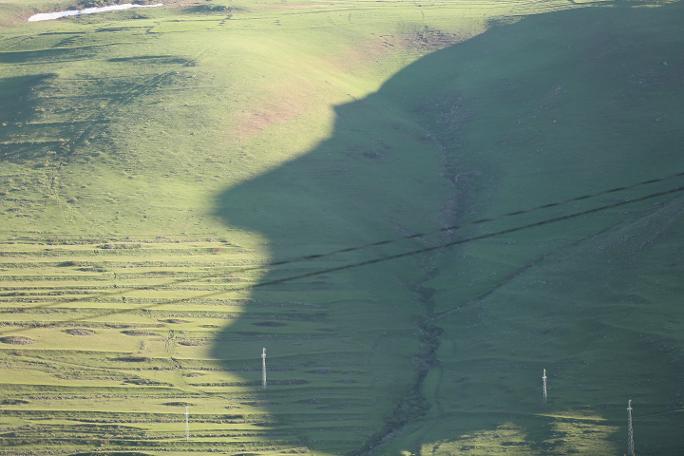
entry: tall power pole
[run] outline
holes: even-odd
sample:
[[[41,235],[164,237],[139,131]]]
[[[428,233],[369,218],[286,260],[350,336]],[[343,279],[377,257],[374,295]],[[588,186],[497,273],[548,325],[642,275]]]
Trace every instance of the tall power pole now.
[[[262,357],[262,387],[265,389],[267,386],[267,376],[266,359],[267,355],[266,354],[266,349],[267,348],[263,347],[262,352],[261,359]]]
[[[547,380],[546,369],[543,369],[542,384],[543,392],[542,390],[543,398],[543,403],[546,404],[548,399],[547,382]]]
[[[189,407],[187,404],[185,407],[185,431],[186,441],[189,441],[190,437],[189,422]]]
[[[627,410],[628,414],[627,442],[627,456],[635,456],[635,449],[633,428],[631,398],[628,402],[628,406]]]

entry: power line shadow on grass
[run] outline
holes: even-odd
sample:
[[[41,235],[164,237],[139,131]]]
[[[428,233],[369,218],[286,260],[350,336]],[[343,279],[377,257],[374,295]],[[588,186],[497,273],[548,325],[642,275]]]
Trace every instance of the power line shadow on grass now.
[[[560,216],[542,219],[535,222],[514,226],[503,231],[490,229],[485,238],[502,235],[511,229],[516,231],[558,222],[568,218],[574,218],[677,193],[680,191],[680,186],[657,192],[625,199],[607,205],[595,206],[589,209],[570,211],[577,202],[595,199],[602,196],[610,196],[658,183],[671,185],[678,184],[678,178],[684,177],[684,172],[677,172],[664,176],[640,181],[635,183],[598,191],[536,206],[512,211],[495,216],[482,218],[444,227],[429,231],[417,232],[389,239],[384,239],[312,254],[304,254],[252,266],[228,267],[223,271],[173,280],[159,284],[117,287],[114,291],[99,292],[71,298],[65,298],[22,308],[23,311],[42,309],[67,304],[122,296],[132,291],[157,290],[195,282],[199,279],[209,279],[226,278],[233,274],[258,271],[281,269],[301,263],[315,262],[350,253],[362,251],[372,253],[372,249],[388,246],[399,246],[409,241],[424,241],[433,244],[436,236],[446,234],[454,235],[459,230],[475,226],[492,225],[496,222],[506,222],[509,218],[538,213],[545,214],[549,208],[561,208],[569,211]],[[399,255],[399,257],[429,252],[431,248],[425,248],[373,259],[378,262],[388,261]],[[446,245],[438,244],[432,246],[439,249],[478,239],[466,238]],[[368,261],[361,263],[350,263],[343,268],[363,266]],[[59,266],[74,266],[73,262],[59,262]],[[234,287],[217,293],[236,291]],[[315,274],[325,273],[325,269],[321,272],[316,270]],[[187,298],[192,301],[197,298]]]
[[[666,190],[587,209],[566,213],[553,217],[466,237],[457,238],[446,242],[426,245],[421,247],[369,258],[330,267],[309,270],[300,267],[298,273],[285,270],[278,271],[278,277],[250,285],[240,285],[183,298],[166,300],[153,304],[142,305],[138,307],[99,311],[89,316],[80,316],[73,319],[59,320],[44,324],[43,327],[58,327],[96,318],[103,318],[182,303],[190,303],[203,299],[221,296],[231,292],[267,287],[272,289],[276,286],[327,275],[413,257],[417,257],[471,243],[505,236],[524,231],[560,223],[643,202],[681,194],[684,190],[684,185]],[[41,305],[21,308],[21,311],[40,309],[65,303],[81,302],[115,295],[125,295],[126,291],[158,289],[162,285],[145,285],[147,286],[125,288],[122,292],[89,295],[84,298],[70,298]],[[0,332],[0,336],[25,332],[26,328],[21,327]],[[431,315],[431,319],[438,318],[454,311],[460,310],[462,306]],[[193,279],[181,280],[166,284],[167,286],[197,280]],[[275,325],[261,324],[265,326],[279,326]],[[308,290],[309,285],[303,287]]]

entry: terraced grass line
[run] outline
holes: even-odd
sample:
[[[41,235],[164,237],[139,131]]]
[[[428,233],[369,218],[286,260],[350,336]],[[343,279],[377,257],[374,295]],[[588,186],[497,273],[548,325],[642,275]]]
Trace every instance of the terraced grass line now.
[[[263,431],[246,432],[242,430],[202,431],[203,427],[212,423],[230,427],[252,423],[260,425],[267,423],[261,413],[249,418],[243,414],[235,420],[224,418],[235,414],[209,414],[198,412],[193,414],[193,431],[196,444],[183,450],[184,445],[182,439],[167,433],[157,436],[153,433],[142,433],[133,437],[128,427],[112,433],[111,428],[113,422],[127,423],[138,427],[147,423],[159,424],[165,422],[171,424],[177,421],[178,415],[168,411],[169,407],[163,405],[164,415],[127,411],[115,406],[116,402],[133,398],[147,402],[177,402],[179,396],[185,401],[205,401],[211,407],[218,401],[233,401],[250,390],[250,382],[194,381],[190,390],[154,386],[157,380],[150,381],[149,376],[168,376],[172,371],[202,373],[219,373],[223,371],[219,366],[211,367],[205,363],[210,361],[198,359],[192,365],[187,362],[193,360],[180,359],[175,368],[170,365],[160,367],[169,359],[163,356],[157,359],[142,355],[142,365],[132,357],[130,361],[119,367],[102,365],[102,352],[77,350],[56,351],[51,349],[42,350],[33,344],[24,353],[28,356],[16,357],[17,351],[13,350],[14,355],[13,361],[15,373],[24,368],[21,360],[32,361],[27,367],[67,378],[74,374],[82,383],[92,376],[94,382],[99,378],[123,382],[129,385],[122,388],[103,387],[94,385],[84,390],[85,385],[73,388],[74,395],[62,389],[50,399],[49,384],[36,384],[36,388],[42,398],[40,407],[31,406],[33,393],[25,397],[29,398],[26,405],[19,404],[15,410],[7,409],[5,416],[29,420],[40,420],[47,412],[53,420],[69,420],[78,416],[78,421],[94,427],[96,422],[102,424],[86,432],[62,426],[48,431],[44,425],[34,434],[27,430],[21,431],[21,437],[5,439],[7,445],[18,445],[30,441],[36,448],[58,446],[62,448],[81,448],[97,445],[102,442],[103,431],[109,435],[107,445],[122,450],[138,448],[157,449],[170,444],[187,453],[200,453],[209,449],[224,448],[228,451],[238,451],[244,444],[256,449],[263,446],[252,442],[263,441]],[[176,314],[173,323],[135,324],[129,321],[124,324],[100,323],[81,325],[94,331],[83,336],[67,336],[75,339],[88,340],[91,345],[108,326],[118,326],[125,332],[132,328],[153,328],[154,332],[145,332],[132,339],[151,341],[164,336],[168,325],[190,328],[198,324],[204,324],[209,316],[223,320],[229,315],[224,312],[184,312],[163,312],[154,314],[157,319]],[[94,394],[99,397],[105,408],[114,406],[120,411],[95,413],[89,405],[64,409],[57,408],[51,403],[74,403],[81,398],[87,398]],[[280,379],[277,370],[274,374],[273,391],[274,401],[280,388],[288,388],[289,392],[282,398],[297,398],[312,392],[308,387],[297,393],[296,383],[289,379]],[[328,427],[319,425],[320,432],[352,432],[359,429],[358,425],[351,426],[343,425],[341,420],[358,421],[359,413],[335,414],[337,423]],[[310,318],[298,313],[286,313],[293,306],[289,304],[284,308],[274,307],[280,311],[275,314],[267,313],[261,318],[276,317],[283,326],[295,320],[310,321]],[[8,302],[16,303],[26,298],[34,302],[44,299],[43,287],[23,288],[25,296],[8,296]],[[199,334],[210,336],[221,327],[217,325],[212,328],[184,329],[184,337],[191,339]],[[126,252],[134,257],[147,258],[160,253],[134,249]],[[75,291],[72,286],[53,285],[48,288],[67,295]],[[24,250],[21,256],[31,261],[41,255],[40,246],[33,252]],[[303,423],[321,423],[321,417],[308,415],[297,418]],[[22,383],[8,384],[7,379],[3,390],[16,397],[15,388],[20,388]],[[194,343],[188,346],[178,345],[181,350],[201,350],[207,345]],[[79,278],[76,274],[72,279],[76,281],[75,290],[92,291],[91,287],[78,284]],[[110,357],[126,358],[130,352],[112,352],[111,348],[107,352]],[[72,309],[56,308],[50,310],[60,315],[67,311],[82,312],[81,307]],[[241,393],[227,395],[220,390],[240,388]],[[170,255],[186,255],[185,249],[176,248]],[[201,256],[186,266],[193,267],[205,259]],[[19,263],[7,263],[6,267],[13,269],[24,266]],[[135,393],[129,388],[136,384],[145,392]],[[283,446],[288,444],[287,434],[278,438]],[[329,394],[334,391],[343,392],[343,389],[329,387],[325,391]],[[348,402],[347,393],[342,393],[340,404]],[[178,268],[181,263],[176,262],[176,272],[185,275],[185,271]],[[111,274],[103,272],[104,280],[111,281]],[[127,297],[127,301],[143,302],[148,301]],[[30,320],[10,324],[31,325]],[[45,328],[43,320],[34,330]],[[187,253],[195,253],[194,243]],[[139,370],[152,362],[155,366]],[[237,363],[236,367],[250,360],[246,359]],[[35,356],[47,356],[44,362]],[[66,251],[63,256],[69,257],[72,252]],[[83,364],[89,355],[92,361]],[[268,436],[278,435],[268,430]],[[218,390],[212,394],[205,389]],[[259,317],[255,316],[255,322],[260,322]],[[208,289],[203,284],[200,289]],[[202,276],[197,280],[205,280]],[[7,311],[12,310],[5,305]],[[314,308],[313,312],[321,312]],[[121,391],[113,394],[116,389]]]

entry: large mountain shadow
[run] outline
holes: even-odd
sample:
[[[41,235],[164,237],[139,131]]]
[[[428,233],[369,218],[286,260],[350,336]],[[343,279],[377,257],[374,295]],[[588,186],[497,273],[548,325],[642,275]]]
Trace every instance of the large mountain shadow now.
[[[497,241],[317,275],[305,274],[463,236],[545,218],[544,212],[482,224],[474,228],[271,267],[258,281],[240,319],[223,330],[212,350],[227,371],[239,374],[253,391],[240,400],[266,408],[271,418],[262,425],[267,438],[325,453],[395,454],[401,449],[418,453],[427,446],[440,455],[439,444],[512,425],[526,438],[521,442],[496,440],[488,455],[516,446],[531,454],[607,454],[622,449],[623,398],[632,393],[652,401],[652,413],[677,403],[682,394],[682,347],[677,324],[642,333],[606,316],[609,305],[613,315],[626,308],[631,316],[667,319],[683,317],[672,301],[682,290],[675,277],[656,302],[648,301],[653,289],[641,267],[656,275],[669,260],[670,271],[679,271],[681,200],[674,200],[666,208],[640,205],[554,226],[512,234]],[[684,138],[680,123],[684,67],[683,10],[679,3],[651,9],[617,5],[545,14],[494,27],[478,37],[424,57],[392,77],[376,94],[335,108],[336,122],[331,137],[297,159],[218,195],[215,213],[231,227],[263,235],[272,262],[401,236],[662,175],[684,168],[684,158],[677,148]],[[539,416],[538,377],[543,360],[565,374],[566,397],[550,404],[549,413],[573,411],[595,417],[602,430],[561,428],[550,416]],[[678,415],[642,423],[640,445],[659,454],[673,454],[684,446]],[[521,277],[528,281],[505,299],[522,305],[497,321],[491,295]],[[269,348],[270,387],[260,391],[260,347]],[[640,238],[655,225],[663,228],[633,253],[625,238]],[[559,299],[572,303],[553,313],[546,307],[522,304]],[[622,295],[605,291],[606,280],[631,290]],[[553,207],[551,216],[592,201]],[[451,322],[450,308],[467,307]],[[278,279],[301,274],[303,279],[279,283]],[[574,368],[584,378],[575,382],[569,377]],[[454,447],[459,451],[478,450],[474,446]],[[537,294],[520,297],[530,286]],[[650,258],[647,266],[640,265],[639,258]],[[663,374],[652,382],[653,370]]]

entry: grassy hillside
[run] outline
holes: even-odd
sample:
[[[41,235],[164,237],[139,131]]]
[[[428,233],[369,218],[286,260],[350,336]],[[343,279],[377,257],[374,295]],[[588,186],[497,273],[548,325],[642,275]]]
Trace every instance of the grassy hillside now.
[[[537,222],[681,186],[684,160],[676,149],[681,140],[683,9],[678,3],[518,1],[505,2],[280,2],[238,3],[176,2],[170,7],[32,24],[18,23],[27,4],[0,1],[0,20],[14,25],[0,30],[0,260],[1,454],[107,454],[338,454],[511,455],[620,454],[625,450],[625,402],[634,399],[639,454],[676,454],[682,447],[682,349],[682,197],[677,193],[534,227]],[[380,263],[377,258],[528,225],[503,235]],[[268,347],[269,388],[260,389],[260,352]],[[663,176],[672,177],[584,199],[572,198]],[[319,257],[301,258],[387,239],[403,239]],[[549,371],[549,402],[541,404],[541,369]],[[189,403],[191,438],[185,441],[183,413]],[[430,236],[406,238],[414,232],[436,232]],[[528,213],[504,214],[546,205]]]

